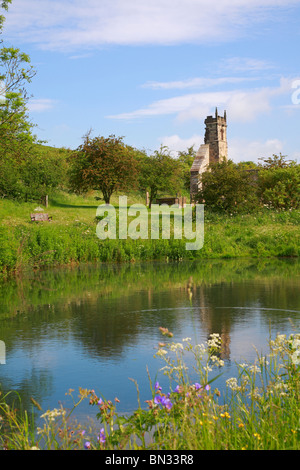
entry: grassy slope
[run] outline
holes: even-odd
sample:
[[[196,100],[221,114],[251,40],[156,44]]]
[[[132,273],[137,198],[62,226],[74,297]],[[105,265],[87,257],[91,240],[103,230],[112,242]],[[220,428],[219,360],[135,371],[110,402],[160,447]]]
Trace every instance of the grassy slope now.
[[[39,205],[34,203],[17,203],[7,200],[0,200],[0,269],[6,268],[10,270],[21,269],[27,265],[35,266],[59,264],[82,261],[124,261],[158,259],[207,258],[262,257],[287,256],[299,256],[300,250],[299,235],[300,211],[278,213],[269,211],[255,214],[234,216],[205,213],[205,232],[204,247],[199,252],[189,252],[185,250],[185,240],[108,240],[104,242],[96,238],[96,208],[104,201],[97,201],[93,194],[83,197],[62,193],[51,197],[49,206],[46,210],[53,218],[53,222],[35,224],[30,221],[30,214]],[[128,198],[128,205],[135,203],[144,203],[143,197],[132,193]],[[119,200],[117,195],[112,198],[111,204],[117,205]]]

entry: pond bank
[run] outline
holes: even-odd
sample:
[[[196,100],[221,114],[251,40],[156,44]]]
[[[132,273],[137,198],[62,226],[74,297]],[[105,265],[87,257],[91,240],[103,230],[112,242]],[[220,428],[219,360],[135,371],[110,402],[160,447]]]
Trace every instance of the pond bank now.
[[[78,220],[65,223],[56,221],[44,223],[19,223],[15,225],[4,224],[0,225],[0,270],[1,274],[17,273],[27,269],[37,269],[47,266],[53,266],[92,262],[126,262],[160,260],[188,260],[199,259],[296,257],[300,255],[300,238],[299,234],[300,218],[300,211],[284,212],[273,212],[269,211],[257,214],[247,215],[225,215],[205,214],[204,233],[204,245],[201,250],[189,251],[185,248],[187,240],[181,239],[153,239],[99,240],[96,235],[96,221],[87,222]]]

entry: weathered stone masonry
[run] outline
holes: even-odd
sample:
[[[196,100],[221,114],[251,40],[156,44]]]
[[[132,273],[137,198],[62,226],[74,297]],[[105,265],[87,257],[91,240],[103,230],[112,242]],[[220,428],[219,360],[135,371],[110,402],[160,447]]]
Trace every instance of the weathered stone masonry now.
[[[191,168],[190,177],[190,198],[192,203],[194,198],[200,188],[199,177],[201,173],[205,171],[210,163],[218,162],[228,158],[227,129],[227,121],[226,110],[223,117],[218,115],[218,111],[216,107],[215,117],[209,115],[205,120],[205,129],[204,144],[201,145],[197,153]]]

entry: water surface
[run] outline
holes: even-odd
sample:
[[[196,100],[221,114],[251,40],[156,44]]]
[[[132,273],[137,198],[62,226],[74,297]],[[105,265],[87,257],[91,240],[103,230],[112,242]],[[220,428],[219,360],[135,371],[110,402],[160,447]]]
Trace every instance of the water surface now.
[[[6,362],[0,365],[0,382],[2,390],[18,390],[26,406],[30,407],[30,396],[38,401],[44,410],[56,407],[61,402],[68,407],[71,403],[66,393],[71,387],[77,397],[78,387],[91,388],[108,399],[119,398],[118,411],[130,412],[137,407],[137,393],[133,378],[139,386],[141,403],[151,397],[147,368],[152,380],[158,379],[167,390],[169,383],[159,370],[163,364],[153,357],[162,338],[159,327],[166,327],[174,333],[174,342],[190,336],[193,343],[204,343],[211,333],[220,333],[223,343],[222,357],[226,363],[218,386],[222,388],[226,378],[236,375],[236,362],[253,361],[256,355],[253,345],[260,351],[266,351],[269,335],[288,334],[300,330],[300,300],[299,296],[300,264],[298,260],[234,260],[216,261],[202,260],[196,262],[82,266],[32,273],[0,284],[0,338],[6,345]],[[96,411],[86,404],[79,413],[91,415]]]

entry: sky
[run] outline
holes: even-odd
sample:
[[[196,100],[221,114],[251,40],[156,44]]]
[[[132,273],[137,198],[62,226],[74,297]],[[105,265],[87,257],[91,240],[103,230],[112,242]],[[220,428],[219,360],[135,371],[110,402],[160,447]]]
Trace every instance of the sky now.
[[[122,136],[125,143],[151,154],[162,145],[167,146],[174,156],[192,146],[197,150],[204,141],[204,118],[215,113],[216,106],[220,115],[227,112],[229,158],[235,161],[253,161],[281,153],[291,159],[300,162],[300,71],[299,56],[300,34],[300,0],[150,0],[13,0],[7,14],[2,36],[5,45],[13,45],[29,55],[37,73],[27,88],[32,97],[29,102],[29,113],[39,139],[46,141],[48,145],[76,149],[82,142],[82,138],[91,128],[93,136]]]

